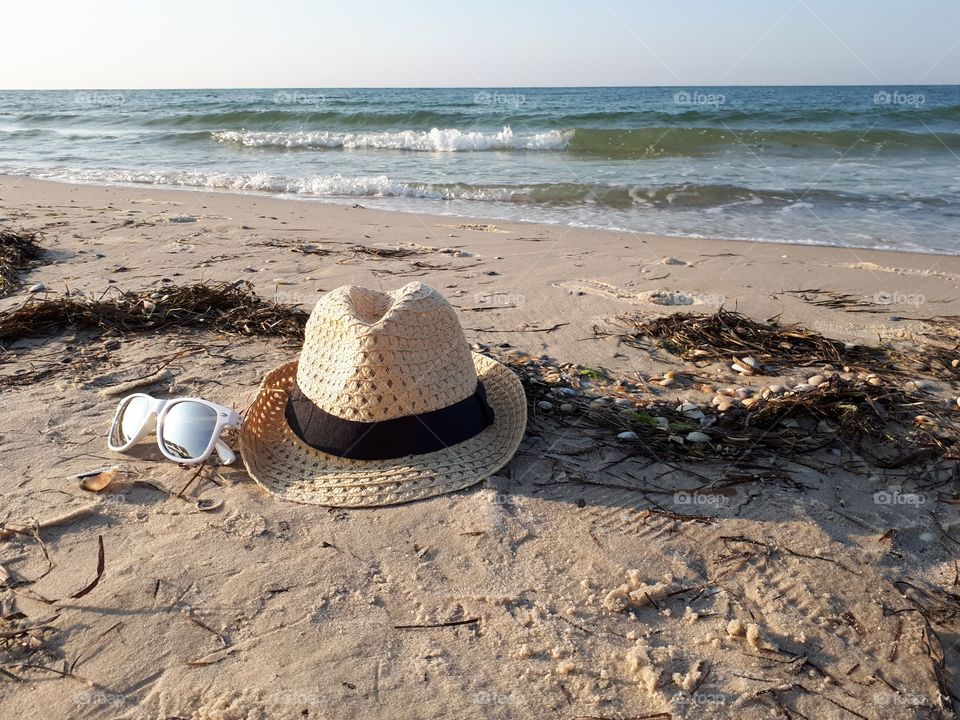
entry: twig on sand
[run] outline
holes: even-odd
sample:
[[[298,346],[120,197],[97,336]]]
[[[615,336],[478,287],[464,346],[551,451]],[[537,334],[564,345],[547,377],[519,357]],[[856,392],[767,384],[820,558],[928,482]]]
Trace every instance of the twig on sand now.
[[[98,538],[98,557],[96,575],[94,579],[86,586],[69,597],[69,599],[78,599],[83,597],[97,587],[104,572],[105,566],[105,554],[102,534]]]
[[[468,619],[449,621],[439,623],[425,624],[395,625],[393,629],[425,629],[449,627],[476,624],[480,622],[480,618],[468,618]]]
[[[61,526],[87,515],[101,504],[99,503],[93,503],[93,504],[74,510],[61,516],[56,517],[40,522],[35,523],[28,526],[4,526],[0,527],[0,540],[8,539],[14,535],[33,535],[34,531],[54,527]]]
[[[548,327],[544,326],[538,327],[533,326],[522,328],[509,329],[487,328],[466,328],[472,332],[510,333],[528,333],[541,332],[550,333],[571,323],[563,323],[558,323]]]

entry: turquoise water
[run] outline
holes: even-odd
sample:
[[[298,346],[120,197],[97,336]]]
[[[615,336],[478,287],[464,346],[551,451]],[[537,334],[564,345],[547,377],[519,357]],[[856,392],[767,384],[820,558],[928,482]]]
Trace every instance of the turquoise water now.
[[[0,92],[0,172],[89,183],[152,185],[279,194],[310,200],[360,202],[369,207],[635,230],[666,234],[960,253],[960,86],[920,87],[536,88],[502,89],[343,89]]]

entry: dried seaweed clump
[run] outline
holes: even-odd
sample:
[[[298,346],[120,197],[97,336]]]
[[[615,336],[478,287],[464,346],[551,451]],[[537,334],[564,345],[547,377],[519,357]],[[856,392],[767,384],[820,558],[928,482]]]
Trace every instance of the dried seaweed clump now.
[[[259,297],[247,281],[228,283],[205,283],[168,287],[161,291],[143,291],[137,292],[109,291],[98,299],[70,296],[49,297],[29,300],[21,306],[0,314],[0,342],[47,335],[68,327],[101,331],[112,330],[124,333],[177,329],[206,329],[228,334],[302,339],[307,313],[295,306],[273,302]]]
[[[678,458],[696,458],[743,462],[773,453],[786,458],[798,458],[816,450],[837,448],[855,450],[882,467],[908,467],[939,459],[952,461],[960,458],[960,426],[955,413],[930,398],[908,393],[898,388],[834,376],[817,388],[758,398],[757,403],[720,413],[713,408],[650,398],[626,378],[597,377],[587,369],[571,366],[551,366],[546,358],[523,355],[498,358],[510,365],[522,380],[531,408],[530,420],[534,426],[542,412],[537,409],[542,400],[551,404],[554,423],[635,433],[634,443],[638,454]],[[682,441],[692,431],[704,432],[711,441],[692,443]],[[556,412],[562,404],[567,411]]]
[[[817,363],[852,364],[883,361],[887,352],[880,348],[846,344],[798,326],[790,325],[784,326],[774,322],[757,322],[739,313],[721,309],[709,316],[680,313],[654,319],[645,319],[639,316],[623,316],[617,319],[631,331],[618,336],[623,343],[633,347],[643,347],[644,338],[654,339],[659,346],[680,357],[689,360],[729,360],[737,357],[752,356],[769,365],[801,365]]]
[[[21,230],[17,231],[6,229],[0,229],[0,296],[6,295],[13,291],[18,285],[17,274],[42,256],[43,250],[38,243],[39,234]]]

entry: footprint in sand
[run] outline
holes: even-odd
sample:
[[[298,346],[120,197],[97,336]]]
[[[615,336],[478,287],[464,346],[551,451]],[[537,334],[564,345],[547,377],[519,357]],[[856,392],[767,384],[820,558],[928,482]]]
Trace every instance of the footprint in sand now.
[[[695,305],[703,302],[694,294],[690,294],[680,291],[668,291],[658,290],[654,291],[634,292],[599,281],[587,279],[577,279],[552,284],[555,286],[579,294],[589,294],[616,300],[636,303],[669,306]]]

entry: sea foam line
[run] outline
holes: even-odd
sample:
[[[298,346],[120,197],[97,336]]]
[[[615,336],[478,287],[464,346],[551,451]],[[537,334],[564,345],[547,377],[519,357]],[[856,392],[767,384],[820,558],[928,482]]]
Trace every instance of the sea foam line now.
[[[211,137],[218,142],[253,147],[384,149],[431,152],[449,152],[505,150],[556,151],[565,150],[573,136],[573,130],[552,130],[527,134],[515,134],[509,126],[498,132],[464,131],[455,128],[433,129],[426,131],[413,130],[373,132],[303,131],[271,131],[225,130],[212,132]]]

